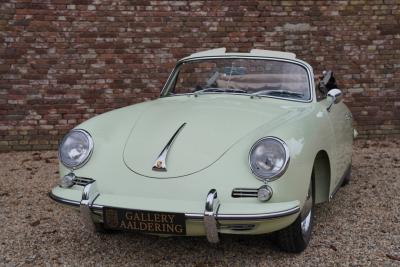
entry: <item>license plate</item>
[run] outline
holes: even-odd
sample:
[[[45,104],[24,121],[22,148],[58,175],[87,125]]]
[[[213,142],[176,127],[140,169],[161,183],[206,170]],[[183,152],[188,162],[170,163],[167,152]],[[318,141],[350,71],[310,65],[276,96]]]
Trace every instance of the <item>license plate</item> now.
[[[135,231],[158,234],[186,235],[186,230],[185,215],[181,213],[170,213],[149,211],[137,210],[124,209],[108,207],[103,207],[103,217],[104,227],[108,229]]]

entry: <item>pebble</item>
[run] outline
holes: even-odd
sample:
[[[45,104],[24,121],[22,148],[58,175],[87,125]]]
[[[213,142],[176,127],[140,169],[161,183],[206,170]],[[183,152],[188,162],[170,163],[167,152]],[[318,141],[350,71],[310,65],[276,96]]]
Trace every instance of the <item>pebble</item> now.
[[[313,230],[313,236],[308,248],[301,254],[290,254],[279,251],[268,236],[222,236],[221,244],[213,245],[208,243],[205,237],[160,237],[135,233],[96,234],[85,231],[77,213],[48,199],[47,193],[57,182],[58,165],[55,151],[14,152],[0,153],[0,241],[0,266],[30,265],[41,266],[63,265],[68,266],[92,265],[109,266],[147,266],[151,265],[210,266],[220,265],[229,266],[400,266],[400,238],[399,215],[400,170],[399,166],[400,142],[394,138],[381,140],[357,140],[354,147],[352,180],[349,185],[341,188],[331,202],[318,205],[316,209],[316,223]],[[31,170],[35,170],[35,175],[31,175]]]

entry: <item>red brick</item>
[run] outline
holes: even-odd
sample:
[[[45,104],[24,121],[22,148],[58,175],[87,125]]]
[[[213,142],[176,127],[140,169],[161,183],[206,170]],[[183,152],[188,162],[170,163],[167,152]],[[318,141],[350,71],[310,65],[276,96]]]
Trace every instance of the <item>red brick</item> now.
[[[207,1],[121,1],[111,0],[103,4],[95,4],[90,0],[67,0],[39,1],[12,0],[1,10],[0,33],[0,134],[5,143],[0,143],[0,151],[16,149],[55,149],[57,141],[77,123],[109,110],[150,99],[156,98],[176,60],[193,52],[224,46],[230,51],[247,51],[254,48],[290,51],[312,64],[317,75],[327,68],[335,72],[339,85],[345,94],[345,101],[353,112],[357,129],[362,137],[371,137],[377,135],[398,135],[400,130],[400,46],[398,39],[400,28],[398,17],[400,6],[399,1],[351,1],[345,4],[322,1]]]

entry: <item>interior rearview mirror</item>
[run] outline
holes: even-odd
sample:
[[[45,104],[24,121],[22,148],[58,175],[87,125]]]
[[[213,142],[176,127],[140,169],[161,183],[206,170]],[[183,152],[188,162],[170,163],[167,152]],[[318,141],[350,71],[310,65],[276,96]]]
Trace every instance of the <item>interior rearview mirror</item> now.
[[[343,96],[341,90],[335,88],[328,91],[327,96],[331,98],[332,99],[330,104],[327,108],[328,113],[329,112],[333,104],[336,104],[341,102]]]

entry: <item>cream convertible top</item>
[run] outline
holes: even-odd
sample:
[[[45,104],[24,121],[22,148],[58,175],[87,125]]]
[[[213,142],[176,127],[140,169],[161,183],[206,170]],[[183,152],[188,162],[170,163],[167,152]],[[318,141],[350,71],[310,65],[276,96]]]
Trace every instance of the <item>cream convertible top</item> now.
[[[240,53],[236,52],[232,53],[226,53],[226,48],[219,48],[215,49],[204,51],[199,52],[192,54],[189,56],[182,59],[181,61],[184,61],[189,59],[201,57],[218,56],[249,56],[256,57],[254,56],[265,57],[269,57],[286,59],[290,59],[298,61],[300,61],[300,60],[296,59],[296,55],[296,54],[289,52],[284,52],[268,50],[254,49],[251,50],[250,53]]]

